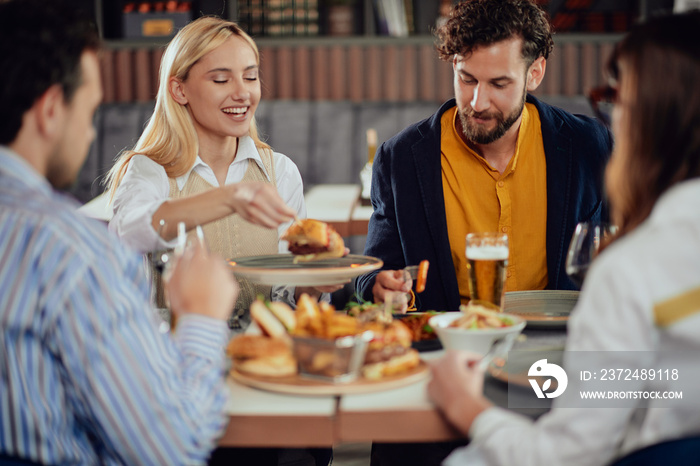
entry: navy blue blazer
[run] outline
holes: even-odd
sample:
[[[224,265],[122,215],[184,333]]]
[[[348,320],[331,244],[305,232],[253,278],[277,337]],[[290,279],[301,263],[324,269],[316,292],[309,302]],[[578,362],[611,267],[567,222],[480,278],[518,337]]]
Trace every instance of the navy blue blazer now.
[[[408,127],[381,145],[374,159],[371,195],[374,212],[370,221],[364,254],[384,260],[383,269],[396,270],[426,259],[430,262],[426,291],[417,295],[418,310],[457,310],[460,303],[458,285],[450,251],[442,184],[440,142],[442,114],[457,104],[451,99],[429,118]],[[608,220],[608,210],[604,192],[604,170],[612,149],[612,135],[606,127],[593,118],[571,114],[528,95],[527,101],[535,105],[540,117],[547,168],[547,249],[548,289],[577,289],[565,273],[565,258],[569,243],[577,223],[584,220]],[[364,299],[373,300],[372,291],[377,271],[358,277],[355,283],[357,290]]]

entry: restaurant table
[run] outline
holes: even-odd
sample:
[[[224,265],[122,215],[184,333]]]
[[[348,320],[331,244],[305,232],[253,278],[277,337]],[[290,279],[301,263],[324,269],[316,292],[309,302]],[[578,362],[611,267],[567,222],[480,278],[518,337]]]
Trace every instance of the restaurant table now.
[[[529,417],[535,419],[549,410],[552,400],[545,402],[546,408],[513,408],[509,407],[509,396],[520,405],[528,403],[520,403],[524,396],[530,397],[532,392],[530,387],[510,387],[505,383],[490,376],[486,376],[484,384],[484,393],[486,397],[498,406],[507,408],[511,410]],[[526,329],[523,333],[526,337],[525,341],[516,342],[511,351],[545,350],[563,349],[566,339],[566,330],[552,329]]]
[[[335,418],[338,400],[336,396],[294,396],[270,392],[248,387],[229,379],[230,395],[225,409],[231,418],[228,427],[219,442],[219,446],[272,447],[311,447],[330,446],[335,443]]]
[[[104,193],[97,196],[77,209],[79,213],[88,217],[97,219],[105,222],[109,222],[113,216],[112,205],[109,201],[109,193]]]
[[[427,397],[426,389],[427,378],[403,387],[369,393],[332,396],[306,396],[275,393],[248,387],[230,379],[231,396],[225,410],[231,416],[228,428],[219,442],[220,446],[254,447],[310,447],[331,446],[343,443],[372,442],[433,442],[454,440],[463,437],[446,420]],[[563,347],[566,336],[565,330],[535,330],[525,329],[526,341],[517,341],[512,350],[533,350],[542,348]],[[508,385],[487,375],[484,386],[484,394],[497,405],[508,407]],[[445,351],[421,352],[421,358],[427,361],[440,357]],[[535,419],[547,409],[516,410]]]

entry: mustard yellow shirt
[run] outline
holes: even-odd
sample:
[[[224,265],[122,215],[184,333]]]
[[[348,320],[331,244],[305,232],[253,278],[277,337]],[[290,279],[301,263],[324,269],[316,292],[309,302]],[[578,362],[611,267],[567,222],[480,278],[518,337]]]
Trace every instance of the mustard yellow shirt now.
[[[450,246],[460,292],[461,302],[466,303],[469,299],[469,290],[465,251],[467,234],[471,232],[489,232],[496,231],[508,234],[509,254],[505,291],[544,289],[548,283],[546,253],[546,221],[547,217],[546,178],[546,164],[539,115],[534,105],[527,103],[524,108],[515,152],[504,172],[500,173],[467,145],[460,137],[456,129],[457,119],[456,107],[444,113],[441,120],[441,157],[443,188]]]

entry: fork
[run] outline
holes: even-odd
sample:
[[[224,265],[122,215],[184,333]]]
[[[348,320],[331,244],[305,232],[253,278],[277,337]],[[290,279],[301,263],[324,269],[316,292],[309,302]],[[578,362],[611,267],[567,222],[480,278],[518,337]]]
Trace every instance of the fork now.
[[[179,258],[183,254],[185,250],[187,245],[187,241],[186,226],[185,222],[178,222],[177,229],[177,242],[174,251],[176,257]]]
[[[500,355],[507,354],[511,349],[517,337],[515,334],[511,334],[496,339],[492,342],[491,346],[485,355],[477,362],[477,368],[484,372],[495,358]]]
[[[405,278],[407,276],[414,280],[417,278],[419,267],[418,265],[411,265],[413,266],[408,266],[403,269],[404,275]],[[406,278],[403,279],[406,280]]]
[[[411,298],[411,294],[398,291],[388,291],[385,293],[384,304],[384,310],[387,316],[391,316],[394,310],[398,310],[403,309],[404,305],[407,305]],[[417,264],[412,266],[408,266],[402,269],[404,281],[410,279],[415,280],[417,277],[419,267]]]

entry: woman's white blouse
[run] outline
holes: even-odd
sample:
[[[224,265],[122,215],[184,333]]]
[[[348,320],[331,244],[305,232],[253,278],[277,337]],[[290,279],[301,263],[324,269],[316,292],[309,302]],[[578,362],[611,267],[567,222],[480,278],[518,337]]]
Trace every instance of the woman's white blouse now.
[[[152,226],[152,216],[162,203],[168,199],[170,190],[169,181],[164,168],[144,155],[135,155],[131,160],[124,177],[117,190],[113,203],[113,217],[108,226],[129,246],[142,252],[171,248],[175,246],[175,240],[168,242],[163,240]],[[306,218],[306,213],[301,176],[297,167],[287,156],[274,151],[273,156],[278,193],[286,204],[296,212],[299,218]],[[258,164],[270,180],[270,175],[266,170],[252,139],[247,136],[240,139],[236,157],[229,167],[225,182],[226,185],[239,182],[244,178],[249,159]],[[176,179],[179,189],[183,189],[188,178],[193,171],[214,186],[219,186],[213,170],[205,163],[198,156],[191,170]],[[291,222],[278,226],[278,235],[285,231]],[[287,253],[286,242],[280,241],[279,252]]]
[[[684,376],[675,381],[638,381],[635,390],[683,391],[683,396],[691,399],[672,407],[659,407],[659,400],[641,400],[635,408],[590,408],[558,405],[559,397],[554,401],[553,409],[535,422],[502,408],[490,408],[477,417],[470,430],[471,444],[455,451],[445,462],[446,466],[505,465],[533,466],[550,465],[582,466],[608,464],[612,459],[651,444],[700,432],[700,408],[697,371],[700,348],[700,309],[664,327],[655,324],[655,319],[675,297],[700,294],[700,179],[681,183],[670,189],[659,199],[648,219],[633,232],[612,245],[597,258],[587,276],[577,305],[568,324],[568,336],[564,364],[573,352],[594,351],[600,367],[649,369],[658,364],[662,367],[674,367]],[[570,376],[566,391],[585,389],[578,378]]]

